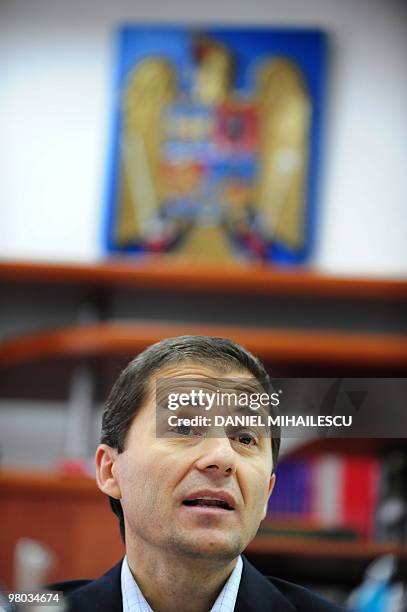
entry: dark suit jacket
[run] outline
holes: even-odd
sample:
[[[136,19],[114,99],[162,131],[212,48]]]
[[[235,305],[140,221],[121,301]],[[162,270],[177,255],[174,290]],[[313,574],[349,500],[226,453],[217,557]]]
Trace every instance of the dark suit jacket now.
[[[259,572],[243,557],[243,567],[241,580],[235,607],[235,612],[341,612],[342,608],[328,602],[303,587],[275,578],[266,578]],[[63,591],[66,598],[70,605],[69,610],[73,612],[122,612],[121,575],[121,561],[104,575],[98,579],[93,581],[84,580],[60,583],[52,585],[53,589]]]

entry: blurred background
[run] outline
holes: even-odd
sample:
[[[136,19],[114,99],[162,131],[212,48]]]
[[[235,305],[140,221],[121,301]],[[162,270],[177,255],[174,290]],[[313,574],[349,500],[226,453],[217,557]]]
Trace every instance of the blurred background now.
[[[182,334],[224,335],[240,342],[264,360],[274,377],[405,377],[407,368],[406,310],[407,294],[407,122],[404,114],[407,96],[407,5],[400,0],[310,1],[305,5],[301,0],[200,3],[173,0],[170,8],[161,0],[138,2],[5,0],[0,3],[0,283],[0,583],[9,588],[55,580],[98,576],[120,557],[122,550],[115,519],[94,484],[91,458],[98,440],[102,403],[122,366],[146,346],[162,338]],[[185,254],[115,252],[106,250],[106,209],[111,206],[112,152],[120,94],[118,28],[124,26],[177,24],[197,30],[211,26],[304,29],[323,32],[327,44],[322,96],[311,112],[321,121],[315,158],[317,182],[310,248],[300,265],[239,256],[229,261]],[[246,553],[263,572],[311,586],[341,602],[362,583],[368,570],[371,580],[361,595],[354,595],[354,610],[366,610],[360,600],[374,598],[377,610],[396,610],[407,573],[407,474],[404,432],[396,439],[298,441],[283,445],[280,481],[262,531]]]

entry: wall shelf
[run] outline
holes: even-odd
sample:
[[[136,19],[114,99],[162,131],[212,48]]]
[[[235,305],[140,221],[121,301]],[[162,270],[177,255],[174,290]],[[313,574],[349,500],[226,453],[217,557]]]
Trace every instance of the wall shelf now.
[[[274,535],[269,537],[265,536],[259,536],[248,546],[247,551],[253,554],[276,554],[299,555],[304,558],[315,557],[331,557],[343,559],[352,559],[371,560],[379,556],[386,554],[393,554],[401,559],[407,559],[407,547],[403,547],[390,544],[382,544],[373,542],[359,541],[353,541],[349,542],[333,540],[317,540],[310,538],[291,538],[276,536]]]
[[[278,268],[263,264],[253,263],[220,266],[216,264],[200,262],[193,263],[179,258],[160,256],[150,256],[137,259],[113,259],[91,264],[61,263],[32,263],[13,261],[0,261],[0,281],[16,284],[32,283],[85,285],[109,289],[115,287],[152,288],[209,292],[248,293],[300,295],[319,297],[372,299],[383,300],[407,300],[407,279],[361,278],[348,278],[323,274],[304,268]]]
[[[0,367],[11,367],[51,358],[109,357],[132,356],[143,350],[147,346],[164,338],[181,335],[204,335],[228,337],[243,345],[266,362],[289,363],[311,363],[371,367],[383,370],[394,368],[405,368],[407,363],[407,339],[396,335],[348,333],[296,330],[267,329],[252,327],[179,323],[154,323],[150,322],[124,323],[110,322],[75,326],[66,328],[31,334],[3,341],[0,345]]]

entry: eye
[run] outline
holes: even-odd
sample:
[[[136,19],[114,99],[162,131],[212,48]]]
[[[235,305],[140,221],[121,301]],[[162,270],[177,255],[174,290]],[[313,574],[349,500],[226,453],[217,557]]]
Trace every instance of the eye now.
[[[173,436],[188,437],[193,437],[202,436],[203,432],[198,428],[188,425],[181,423],[168,428],[168,432]]]
[[[235,437],[239,443],[240,443],[246,446],[253,446],[257,445],[257,440],[255,436],[249,432],[241,432],[237,434],[236,433]]]
[[[192,433],[192,429],[191,426],[181,424],[183,425],[177,425],[175,429],[176,433],[181,434],[179,435],[187,436],[191,434]]]

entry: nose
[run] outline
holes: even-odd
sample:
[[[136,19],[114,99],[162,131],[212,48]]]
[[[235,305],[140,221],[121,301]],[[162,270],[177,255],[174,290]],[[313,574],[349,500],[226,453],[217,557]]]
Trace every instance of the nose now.
[[[201,443],[201,454],[196,463],[196,468],[215,477],[228,476],[235,474],[236,470],[236,460],[235,453],[228,438],[208,438]]]

